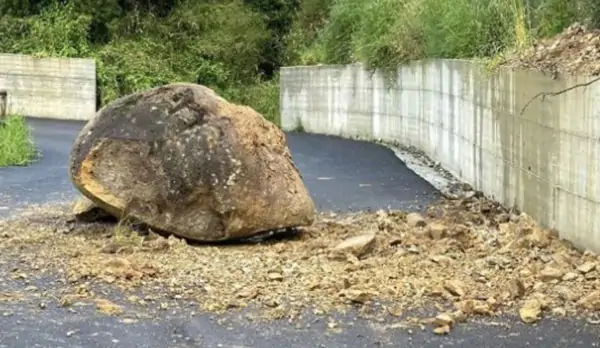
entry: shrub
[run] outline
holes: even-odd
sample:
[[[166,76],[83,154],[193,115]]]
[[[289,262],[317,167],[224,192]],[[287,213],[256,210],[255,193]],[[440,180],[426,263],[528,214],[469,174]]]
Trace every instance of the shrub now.
[[[0,167],[19,165],[27,165],[36,158],[37,153],[36,148],[32,140],[29,128],[24,118],[20,116],[8,116],[0,120]]]

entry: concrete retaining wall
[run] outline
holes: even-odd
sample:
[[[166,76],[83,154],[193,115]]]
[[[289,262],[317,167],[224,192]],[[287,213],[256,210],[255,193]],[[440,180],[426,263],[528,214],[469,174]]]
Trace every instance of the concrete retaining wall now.
[[[62,119],[88,120],[96,113],[96,69],[94,60],[88,59],[35,58],[30,56],[10,54],[0,54],[0,90],[7,91],[6,108],[6,114],[20,114],[33,117],[38,117]]]
[[[281,116],[283,129],[291,129],[300,124],[309,132],[346,136],[359,136],[398,142],[404,145],[412,145],[422,150],[458,177],[508,206],[516,206],[536,218],[541,224],[558,230],[562,236],[578,246],[600,252],[600,82],[559,95],[535,100],[521,113],[526,103],[539,92],[555,92],[575,84],[587,82],[590,78],[555,79],[536,72],[503,70],[494,74],[487,73],[475,63],[455,60],[414,62],[403,68],[391,80],[397,83],[391,88],[386,87],[384,76],[378,73],[372,75],[358,66],[289,67],[281,70]]]

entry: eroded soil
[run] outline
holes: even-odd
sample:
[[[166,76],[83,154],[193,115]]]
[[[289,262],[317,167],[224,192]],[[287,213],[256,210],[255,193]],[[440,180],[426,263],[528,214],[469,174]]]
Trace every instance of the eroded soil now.
[[[595,76],[600,73],[600,30],[596,29],[589,29],[582,25],[576,23],[568,27],[560,34],[554,37],[537,41],[530,47],[518,53],[508,56],[502,63],[502,65],[514,67],[530,69],[552,74],[579,75],[588,75]]]

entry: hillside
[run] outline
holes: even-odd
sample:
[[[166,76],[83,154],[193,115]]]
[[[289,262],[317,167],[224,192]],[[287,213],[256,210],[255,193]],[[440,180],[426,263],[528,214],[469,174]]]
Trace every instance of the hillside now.
[[[277,122],[278,106],[278,69],[284,65],[307,64],[342,64],[359,61],[371,68],[393,69],[410,59],[495,57],[512,50],[520,53],[507,63],[523,66],[535,60],[541,69],[557,63],[561,69],[571,71],[569,67],[540,52],[533,43],[560,33],[574,23],[581,23],[592,31],[600,22],[600,3],[594,0],[386,0],[374,2],[366,0],[149,0],[0,0],[0,48],[2,52],[64,57],[91,57],[97,60],[99,106],[120,96],[173,81],[187,81],[208,85],[231,100],[250,105],[271,119]],[[572,27],[571,36],[589,40],[577,27]],[[579,51],[569,47],[575,57],[580,52],[597,55],[597,49]],[[592,63],[586,63],[588,72],[595,73]]]

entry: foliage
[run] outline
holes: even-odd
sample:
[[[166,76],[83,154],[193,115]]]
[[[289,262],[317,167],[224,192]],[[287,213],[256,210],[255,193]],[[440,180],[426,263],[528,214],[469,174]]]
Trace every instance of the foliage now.
[[[271,36],[263,16],[240,0],[208,0],[150,1],[144,2],[107,0],[35,1],[31,0],[3,17],[0,23],[0,30],[10,34],[0,37],[0,50],[11,53],[31,54],[36,56],[87,57],[96,59],[99,102],[99,106],[126,94],[172,82],[196,82],[221,91],[237,91],[230,94],[235,102],[244,102],[265,110],[265,105],[276,102],[255,99],[270,97],[273,83],[259,80],[259,66],[264,63],[264,48]],[[12,0],[0,0],[0,9],[7,7]],[[277,113],[267,109],[271,117],[275,117]]]
[[[245,0],[245,3],[262,15],[270,34],[268,39],[264,42],[262,54],[262,61],[259,67],[261,75],[268,77],[272,77],[280,66],[284,64],[285,56],[285,42],[284,38],[288,35],[294,19],[294,14],[301,5],[301,0]]]
[[[376,0],[333,0],[328,19],[317,37],[305,44],[307,52],[317,52],[321,62],[339,64],[362,62],[368,67],[394,69],[408,60],[430,58],[477,58],[492,57],[509,49],[520,49],[530,44],[532,39],[555,35],[573,22],[580,21],[596,27],[600,26],[600,2],[593,0]]]
[[[441,57],[454,58],[490,56],[500,52],[514,43],[517,31],[518,8],[511,6],[510,2],[516,3],[521,0],[504,0],[478,1],[468,0],[442,1],[427,0],[420,17],[424,26],[425,52],[428,57]]]
[[[14,115],[16,116],[8,116],[4,118],[0,118],[0,167],[11,166],[19,166],[29,164],[37,155],[37,150],[31,138],[30,130],[25,120],[22,116]]]
[[[0,51],[47,56],[95,58],[97,63],[99,106],[129,93],[171,82],[194,82],[207,85],[233,101],[250,105],[273,120],[277,118],[279,100],[277,82],[278,70],[281,65],[338,64],[361,62],[368,67],[392,71],[408,60],[431,58],[490,58],[509,49],[520,49],[536,38],[554,35],[577,20],[596,27],[600,27],[600,1],[594,0],[227,0],[0,0]]]
[[[314,44],[323,28],[327,23],[330,10],[333,0],[304,0],[295,14],[293,22],[289,33],[283,39],[285,47],[284,58],[284,64],[293,65],[293,64],[310,65],[325,61],[320,47]]]
[[[240,87],[231,87],[221,92],[224,97],[235,101],[244,105],[250,105],[265,117],[270,120],[279,125],[279,112],[280,100],[278,80],[276,76],[274,79],[264,82],[259,82]]]

